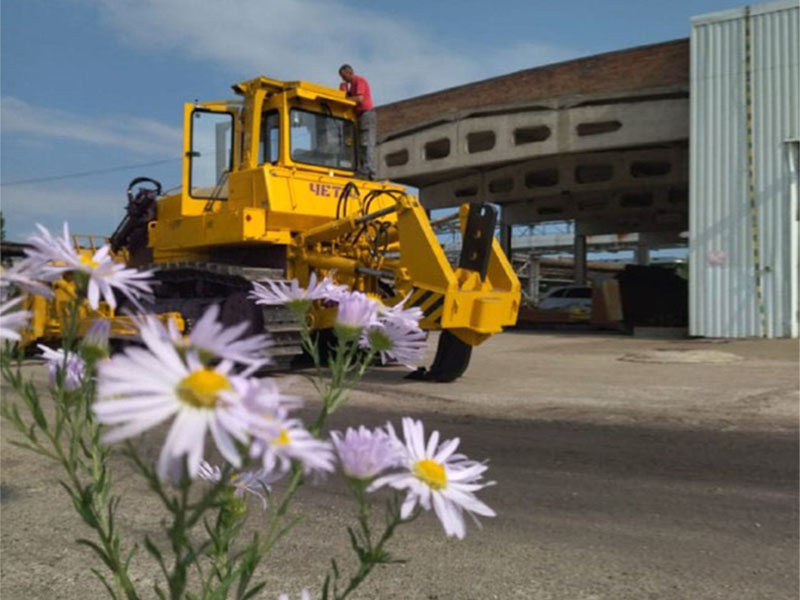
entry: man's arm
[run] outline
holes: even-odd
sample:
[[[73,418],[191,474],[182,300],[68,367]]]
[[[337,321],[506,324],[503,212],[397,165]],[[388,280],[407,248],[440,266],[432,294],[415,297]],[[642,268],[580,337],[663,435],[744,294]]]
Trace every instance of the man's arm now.
[[[359,104],[363,103],[364,99],[364,85],[360,79],[358,79],[352,83],[348,92],[348,96],[354,100]]]
[[[353,89],[355,86],[350,85],[346,82],[341,82],[339,85],[339,91],[346,91],[348,97],[354,100],[358,103],[363,103],[363,95],[360,94],[355,96],[354,92],[358,90]]]

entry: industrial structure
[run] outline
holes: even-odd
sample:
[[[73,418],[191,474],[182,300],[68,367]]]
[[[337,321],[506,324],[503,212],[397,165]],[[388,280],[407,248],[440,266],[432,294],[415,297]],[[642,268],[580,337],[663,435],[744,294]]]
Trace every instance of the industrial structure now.
[[[637,263],[646,265],[651,248],[689,245],[691,274],[690,333],[701,337],[797,336],[797,147],[800,107],[798,77],[800,8],[795,0],[694,18],[692,38],[634,48],[526,70],[378,107],[380,176],[418,188],[423,205],[429,209],[452,207],[467,202],[493,202],[501,207],[500,241],[510,256],[513,226],[568,220],[574,221],[573,251],[575,281],[586,281],[587,236],[636,234]]]
[[[789,0],[696,17],[692,22],[691,52],[690,207],[690,258],[691,262],[690,311],[691,331],[698,335],[720,337],[798,337],[798,180],[800,133],[800,2]]]

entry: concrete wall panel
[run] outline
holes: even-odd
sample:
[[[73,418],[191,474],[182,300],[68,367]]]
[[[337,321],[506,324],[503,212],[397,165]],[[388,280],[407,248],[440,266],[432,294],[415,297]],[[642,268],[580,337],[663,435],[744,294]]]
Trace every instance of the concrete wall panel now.
[[[792,213],[792,171],[789,164],[790,142],[800,137],[800,5],[796,0],[755,6],[694,18],[691,41],[691,72],[690,299],[690,333],[710,337],[797,336],[797,215]],[[752,108],[752,123],[748,128],[748,103]],[[749,98],[747,83],[748,72],[751,80]]]

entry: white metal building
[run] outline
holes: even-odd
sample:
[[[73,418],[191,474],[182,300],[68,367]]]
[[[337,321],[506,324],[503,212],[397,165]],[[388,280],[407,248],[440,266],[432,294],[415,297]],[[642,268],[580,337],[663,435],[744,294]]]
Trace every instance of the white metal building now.
[[[690,200],[690,334],[711,337],[798,337],[798,244],[800,144],[800,0],[788,0],[705,15],[692,19],[691,51]]]

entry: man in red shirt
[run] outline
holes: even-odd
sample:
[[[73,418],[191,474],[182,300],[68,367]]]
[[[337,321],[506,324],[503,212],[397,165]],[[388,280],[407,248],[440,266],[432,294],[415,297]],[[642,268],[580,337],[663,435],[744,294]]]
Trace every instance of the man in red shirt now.
[[[374,180],[376,175],[375,160],[376,130],[377,121],[373,105],[369,83],[365,78],[354,73],[353,68],[347,64],[343,64],[339,70],[339,74],[343,81],[340,85],[340,90],[346,91],[348,97],[356,101],[356,112],[358,116],[359,140],[359,153],[357,175]]]

